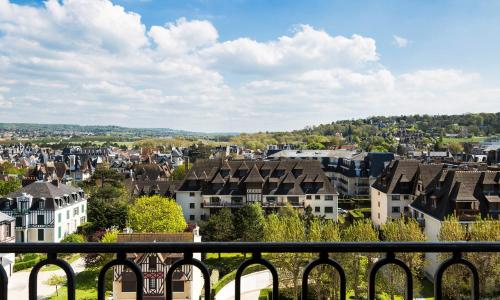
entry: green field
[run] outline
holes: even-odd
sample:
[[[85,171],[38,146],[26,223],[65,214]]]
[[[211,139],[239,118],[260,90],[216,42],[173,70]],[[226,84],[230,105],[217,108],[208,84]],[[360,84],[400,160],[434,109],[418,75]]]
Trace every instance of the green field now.
[[[480,142],[484,141],[484,140],[489,137],[483,136],[476,136],[478,137],[464,138],[457,138],[443,137],[443,142],[444,144],[448,144],[450,142],[457,142],[461,143],[470,142]]]

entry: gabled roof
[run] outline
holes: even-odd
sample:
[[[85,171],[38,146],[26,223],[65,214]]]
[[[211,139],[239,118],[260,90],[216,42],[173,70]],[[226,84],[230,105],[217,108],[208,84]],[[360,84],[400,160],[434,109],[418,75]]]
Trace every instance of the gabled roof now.
[[[244,182],[247,183],[263,183],[264,181],[258,169],[256,164],[254,164],[254,165],[250,172],[246,178]]]

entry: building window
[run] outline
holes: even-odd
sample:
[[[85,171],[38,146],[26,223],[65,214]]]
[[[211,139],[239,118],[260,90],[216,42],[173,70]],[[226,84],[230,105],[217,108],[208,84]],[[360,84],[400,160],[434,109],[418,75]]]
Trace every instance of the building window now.
[[[409,195],[405,195],[403,196],[404,200],[409,200],[410,198],[410,196]]]
[[[136,282],[135,275],[131,272],[123,272],[122,277],[123,275],[122,286],[122,292],[135,292],[136,290]]]
[[[318,213],[320,212],[320,207],[315,207],[315,212],[319,212]]]
[[[61,222],[62,220],[62,215],[60,212],[58,215],[58,222]]]
[[[184,292],[184,281],[180,281],[176,280],[178,281],[172,281],[173,288],[173,292]]]
[[[189,195],[191,197],[195,197],[195,193],[194,192],[190,192]]]
[[[333,207],[325,207],[324,210],[325,213],[333,213]]]
[[[315,199],[318,200],[322,199],[321,198],[321,196],[319,195],[315,195]]]
[[[380,209],[380,201],[378,201],[378,206]]]
[[[392,201],[399,201],[400,199],[400,195],[392,195],[391,197]]]
[[[396,206],[392,207],[392,213],[400,213],[400,207]]]
[[[45,223],[44,215],[37,215],[37,224],[40,225],[44,225]]]
[[[190,209],[195,209],[195,203],[190,203],[189,205]]]
[[[7,237],[11,237],[11,223],[7,223],[9,224],[6,224],[6,235]]]
[[[195,219],[195,215],[190,215],[189,217],[190,221],[194,221]]]
[[[157,268],[157,257],[155,256],[150,256],[148,259],[148,265],[150,270],[156,270]]]
[[[38,229],[38,241],[43,241],[44,239],[44,229]]]
[[[313,199],[312,198],[312,196],[310,195],[306,195],[306,199],[309,200]]]
[[[58,238],[60,239],[62,235],[62,232],[61,227],[58,227]]]
[[[45,208],[45,201],[41,200],[40,202],[39,200],[39,208],[40,210],[44,210]]]
[[[157,285],[156,284],[156,279],[149,279],[149,289],[151,290],[155,290]]]
[[[380,213],[378,213],[378,219],[380,219]]]
[[[18,227],[22,227],[23,225],[22,217],[16,217],[16,222],[15,226]]]
[[[68,210],[66,214],[67,216],[66,215],[67,219],[70,219],[70,211]]]
[[[333,201],[333,195],[325,195],[325,200],[328,201]]]
[[[86,212],[85,211],[85,206],[86,205],[82,204],[81,209],[82,213]]]

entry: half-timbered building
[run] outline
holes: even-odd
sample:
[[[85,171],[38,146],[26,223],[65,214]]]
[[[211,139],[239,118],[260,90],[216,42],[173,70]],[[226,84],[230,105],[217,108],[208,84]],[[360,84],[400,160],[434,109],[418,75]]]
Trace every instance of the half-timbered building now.
[[[140,267],[144,277],[144,300],[154,300],[165,299],[166,288],[165,283],[165,277],[171,266],[175,261],[182,258],[182,253],[129,253],[128,258],[132,260]],[[203,286],[203,278],[199,270],[190,265],[184,265],[176,270],[173,274],[173,299],[199,299]],[[118,242],[124,243],[145,242],[200,242],[201,240],[198,227],[194,227],[190,232],[178,233],[124,233],[118,235]],[[133,272],[121,266],[116,266],[114,270],[113,293],[113,299],[118,300],[128,300],[136,299],[136,280]],[[201,254],[195,253],[194,258],[201,259]]]

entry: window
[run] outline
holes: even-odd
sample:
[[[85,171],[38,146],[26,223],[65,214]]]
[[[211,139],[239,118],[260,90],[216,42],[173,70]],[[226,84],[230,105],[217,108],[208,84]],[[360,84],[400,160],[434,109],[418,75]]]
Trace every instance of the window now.
[[[61,222],[62,220],[62,215],[60,212],[58,215],[58,222]]]
[[[189,195],[191,197],[195,197],[195,193],[194,192],[190,192]]]
[[[313,199],[312,198],[312,195],[306,195],[306,199],[309,200]]]
[[[151,290],[155,290],[157,285],[156,284],[156,279],[149,279],[149,289]]]
[[[404,200],[409,200],[410,198],[410,196],[409,195],[405,195],[403,196]]]
[[[318,213],[320,212],[320,207],[315,207],[315,212],[319,212]]]
[[[43,241],[44,239],[44,229],[38,229],[38,241]]]
[[[392,201],[399,201],[400,199],[400,195],[392,195],[391,197]]]
[[[378,206],[380,209],[380,201],[378,201]]]
[[[150,256],[148,259],[148,266],[150,270],[156,270],[157,268],[157,257],[155,256]]]
[[[11,224],[9,223],[7,224],[6,225],[6,235],[7,237],[11,237]]]
[[[173,292],[184,292],[184,281],[172,281],[173,285]]]
[[[22,227],[23,226],[23,222],[22,217],[16,217],[16,225],[14,226],[18,227]]]
[[[136,281],[134,273],[130,272],[123,272],[122,288],[122,292],[135,292],[136,290]]]
[[[37,224],[40,225],[44,225],[45,221],[44,223],[45,220],[44,215],[37,215]]]
[[[328,201],[333,201],[333,195],[325,195],[325,200]]]
[[[62,232],[61,227],[58,227],[58,238],[60,239],[62,235]]]
[[[392,207],[392,213],[400,213],[400,207],[396,206]]]
[[[190,215],[189,217],[190,221],[194,221],[195,219],[195,215]]]
[[[315,195],[315,199],[318,200],[322,199],[321,198],[321,196],[319,195]]]
[[[68,210],[66,215],[67,219],[70,219],[70,211]]]
[[[378,213],[378,219],[380,219],[380,213]]]
[[[325,207],[324,210],[325,213],[333,213],[333,207]]]
[[[82,204],[81,209],[82,213],[85,212],[85,206],[86,205]]]
[[[45,201],[41,200],[40,202],[39,200],[39,208],[40,210],[44,210],[45,208]]]
[[[195,209],[195,203],[190,203],[189,205],[190,209]]]

